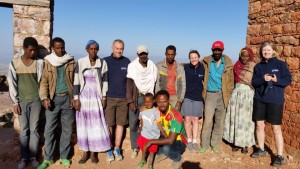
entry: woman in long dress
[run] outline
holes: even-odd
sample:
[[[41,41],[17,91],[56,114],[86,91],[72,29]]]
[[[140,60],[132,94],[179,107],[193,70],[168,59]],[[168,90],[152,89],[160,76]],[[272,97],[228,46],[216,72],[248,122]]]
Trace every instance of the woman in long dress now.
[[[255,64],[253,61],[254,57],[253,52],[250,48],[243,48],[240,52],[239,60],[235,63],[234,68],[234,74],[235,88],[231,96],[225,117],[224,126],[224,131],[223,138],[227,141],[232,144],[232,151],[238,151],[240,147],[242,153],[248,153],[248,147],[255,145],[255,137],[254,133],[255,129],[255,125],[252,120],[253,102],[254,90],[251,84],[252,77]]]
[[[98,163],[99,160],[96,152],[101,152],[109,150],[111,147],[108,128],[107,124],[105,120],[103,108],[106,106],[106,93],[108,88],[107,77],[107,65],[105,61],[97,56],[97,52],[99,51],[99,45],[95,40],[90,40],[86,46],[86,49],[89,55],[80,59],[79,59],[76,67],[74,85],[74,106],[76,110],[77,137],[78,145],[79,149],[83,151],[83,157],[79,160],[79,164],[84,164],[89,158],[89,152],[91,152],[90,156],[92,163]]]

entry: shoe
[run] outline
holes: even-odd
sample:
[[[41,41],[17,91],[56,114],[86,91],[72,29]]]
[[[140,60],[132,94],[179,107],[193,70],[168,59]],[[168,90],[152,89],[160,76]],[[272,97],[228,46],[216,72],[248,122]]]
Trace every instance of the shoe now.
[[[214,153],[219,153],[221,151],[217,148],[219,147],[213,147],[212,149]]]
[[[18,169],[24,169],[25,168],[27,164],[27,160],[23,158],[19,161],[18,165]]]
[[[121,154],[121,152],[120,148],[115,148],[114,152],[113,153],[117,161],[121,161],[123,158]]]
[[[168,157],[162,153],[159,154],[156,154],[154,161],[154,164],[156,164],[166,159]]]
[[[248,153],[248,148],[247,147],[243,147],[241,150],[241,153],[246,154]]]
[[[237,152],[239,149],[239,147],[233,146],[232,148],[232,152]]]
[[[54,163],[53,160],[45,160],[41,163],[43,164],[41,164],[36,168],[39,169],[45,169]]]
[[[199,149],[199,147],[197,143],[193,143],[193,147],[192,145],[194,151],[198,151]]]
[[[114,161],[113,151],[112,150],[108,150],[106,153],[106,160],[109,162]]]
[[[250,156],[253,158],[264,157],[266,156],[266,151],[259,148],[260,149],[256,149]]]
[[[147,162],[144,160],[143,160],[139,162],[138,167],[138,168],[142,168]]]
[[[272,166],[277,167],[278,167],[282,166],[284,162],[284,158],[282,156],[278,155],[279,156],[276,156],[273,162]]]
[[[148,169],[153,169],[153,165],[148,165]]]
[[[60,163],[65,166],[67,166],[67,167],[71,165],[71,161],[67,159],[60,159]]]
[[[201,153],[205,153],[207,149],[206,147],[202,147],[197,151]]]
[[[178,161],[178,162],[173,161],[173,169],[182,169],[182,165],[181,167],[182,164],[182,161]]]
[[[194,143],[190,142],[187,144],[187,148],[190,152],[193,151],[193,144]]]
[[[136,149],[135,148],[131,154],[131,158],[136,158],[138,154],[138,150]]]
[[[32,157],[34,158],[30,158],[30,162],[32,167],[35,168],[38,166],[39,166],[39,162],[35,159],[37,158]]]

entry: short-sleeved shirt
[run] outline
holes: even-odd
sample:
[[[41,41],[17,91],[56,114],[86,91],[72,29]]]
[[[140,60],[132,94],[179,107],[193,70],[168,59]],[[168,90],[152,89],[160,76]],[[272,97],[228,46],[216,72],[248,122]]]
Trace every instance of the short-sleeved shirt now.
[[[161,123],[164,129],[164,130],[169,137],[170,132],[173,132],[178,134],[178,136],[176,139],[176,140],[180,140],[184,143],[187,144],[186,135],[184,125],[183,118],[179,112],[175,109],[170,106],[169,107],[166,114],[165,115],[161,114]]]
[[[158,110],[154,107],[153,108],[144,110],[145,111],[140,112],[139,117],[140,118],[143,120],[143,124],[141,134],[144,137],[148,139],[158,139],[160,136],[160,130],[157,124],[157,122],[160,122],[160,114]]]
[[[211,58],[210,63],[209,70],[209,74],[207,87],[207,91],[221,91],[222,89],[222,76],[226,65],[224,57],[222,55],[221,60],[219,66],[217,66],[217,63],[213,60],[215,59]]]

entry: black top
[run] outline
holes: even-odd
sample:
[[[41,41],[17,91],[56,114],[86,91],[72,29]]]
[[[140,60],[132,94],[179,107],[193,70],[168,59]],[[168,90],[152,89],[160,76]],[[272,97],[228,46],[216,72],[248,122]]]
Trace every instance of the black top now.
[[[187,98],[196,101],[201,101],[203,100],[202,96],[203,86],[204,74],[205,72],[204,67],[199,61],[199,63],[196,67],[190,63],[191,64],[188,64],[184,65],[184,67],[186,78],[186,89],[185,98]]]

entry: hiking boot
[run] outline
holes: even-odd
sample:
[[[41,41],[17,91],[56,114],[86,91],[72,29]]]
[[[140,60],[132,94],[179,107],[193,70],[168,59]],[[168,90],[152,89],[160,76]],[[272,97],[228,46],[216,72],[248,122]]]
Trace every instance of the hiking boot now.
[[[159,154],[156,154],[154,161],[154,164],[156,164],[166,159],[168,157],[162,153]]]
[[[121,154],[121,152],[120,148],[115,148],[114,152],[113,153],[117,161],[121,161],[123,158]]]
[[[220,151],[218,147],[213,147],[212,149],[214,153],[220,153]]]
[[[266,151],[259,148],[260,149],[256,149],[250,156],[253,158],[264,157],[266,156]]]
[[[272,166],[277,167],[278,167],[282,166],[284,162],[284,158],[282,156],[278,155],[279,156],[276,156],[273,162]]]
[[[206,147],[202,147],[197,151],[201,153],[205,153],[207,149]]]
[[[109,162],[114,161],[114,157],[113,152],[112,150],[108,150],[106,153],[106,160]]]
[[[32,167],[35,168],[39,165],[39,162],[35,159],[37,158],[32,157],[34,158],[30,158],[30,162]]]
[[[194,143],[190,142],[187,144],[187,148],[190,152],[193,151],[193,144]]]
[[[199,147],[197,143],[193,143],[193,147],[192,145],[194,151],[198,151]]]
[[[131,154],[131,158],[136,158],[138,154],[138,150],[136,149],[135,148]]]
[[[246,154],[248,153],[248,148],[247,147],[243,147],[241,150],[241,153]]]
[[[39,169],[45,169],[54,163],[53,160],[45,160],[41,163],[43,164],[41,164],[36,168]]]
[[[181,167],[182,163],[182,160],[177,162],[173,161],[173,169],[182,169],[182,165]]]
[[[19,161],[18,165],[18,169],[24,169],[25,168],[27,164],[27,160],[23,158]]]

